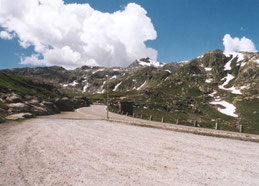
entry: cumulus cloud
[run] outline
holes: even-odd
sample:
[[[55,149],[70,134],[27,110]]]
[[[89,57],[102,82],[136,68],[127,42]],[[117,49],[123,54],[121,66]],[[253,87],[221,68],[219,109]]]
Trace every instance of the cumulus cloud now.
[[[237,37],[232,38],[230,34],[226,34],[223,39],[223,44],[225,48],[224,53],[232,53],[242,51],[253,52],[257,52],[257,51],[253,42],[249,39],[245,37],[242,37],[241,39]]]
[[[50,66],[57,65],[67,68],[73,68],[85,65],[116,66],[127,66],[135,59],[148,56],[156,60],[157,56],[157,51],[145,45],[145,41],[156,39],[157,35],[153,25],[144,8],[137,4],[133,3],[128,4],[124,9],[111,13],[106,13],[95,10],[88,4],[65,4],[63,0],[0,0],[0,26],[4,29],[2,38],[9,39],[14,37],[10,35],[5,35],[12,32],[18,37],[20,45],[24,48],[31,46],[34,47],[35,54],[29,56],[21,57],[21,64],[44,65]]]
[[[9,40],[13,39],[15,36],[15,35],[10,33],[6,31],[1,31],[0,34],[0,38],[4,39]]]

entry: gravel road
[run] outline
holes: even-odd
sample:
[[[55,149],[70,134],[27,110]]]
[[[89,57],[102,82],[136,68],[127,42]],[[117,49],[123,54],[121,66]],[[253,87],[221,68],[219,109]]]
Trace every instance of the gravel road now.
[[[0,185],[236,185],[259,185],[259,143],[212,137],[177,132],[151,128],[145,128],[100,120],[105,116],[104,106],[94,106],[89,108],[84,108],[72,113],[64,113],[57,115],[28,120],[21,122],[6,123],[0,125]]]

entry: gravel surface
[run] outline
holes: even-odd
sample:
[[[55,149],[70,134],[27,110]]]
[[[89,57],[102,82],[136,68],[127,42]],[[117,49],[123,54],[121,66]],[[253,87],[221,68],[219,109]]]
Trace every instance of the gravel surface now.
[[[17,122],[0,124],[0,185],[236,185],[259,185],[259,143],[212,137],[190,134],[151,128],[146,128],[99,120],[106,114],[102,107],[94,107],[81,109],[73,113],[65,113],[58,115],[33,119],[18,123]]]

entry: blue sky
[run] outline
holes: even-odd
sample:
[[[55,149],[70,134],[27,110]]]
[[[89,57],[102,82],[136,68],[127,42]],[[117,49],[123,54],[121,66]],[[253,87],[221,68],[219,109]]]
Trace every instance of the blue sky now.
[[[217,49],[224,50],[222,40],[225,34],[229,34],[233,37],[238,37],[240,38],[244,36],[252,40],[258,50],[259,46],[259,1],[257,0],[163,0],[159,1],[155,0],[140,0],[136,1],[124,0],[65,0],[65,4],[74,3],[81,3],[79,4],[89,3],[91,7],[102,12],[107,12],[112,13],[116,11],[121,10],[129,3],[134,2],[142,7],[147,11],[147,15],[151,20],[154,27],[157,33],[157,38],[152,41],[145,41],[146,45],[158,51],[158,61],[163,62],[182,61],[191,59],[207,51]],[[1,57],[0,62],[0,69],[9,68],[31,66],[30,64],[24,65],[20,65],[20,55],[27,56],[35,53],[32,46],[26,49],[19,46],[17,38],[10,40],[0,39],[0,53]],[[0,27],[0,31],[4,29]]]

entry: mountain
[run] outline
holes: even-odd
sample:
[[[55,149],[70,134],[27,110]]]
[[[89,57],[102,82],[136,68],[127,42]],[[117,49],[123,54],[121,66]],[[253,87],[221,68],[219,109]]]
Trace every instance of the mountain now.
[[[57,86],[70,90],[80,91],[84,93],[95,94],[101,94],[105,92],[107,85],[107,79],[108,81],[108,87],[110,91],[127,91],[138,90],[155,85],[167,77],[182,65],[178,63],[164,64],[154,61],[147,57],[134,61],[130,66],[126,68],[114,67],[112,68],[84,66],[80,68],[73,70],[67,70],[61,67],[53,66],[55,67],[40,67],[32,68],[8,69],[4,72],[10,73],[17,76],[23,77],[27,77],[54,84]]]
[[[193,120],[199,121],[204,126],[212,128],[216,121],[221,124],[223,129],[235,130],[239,125],[243,125],[247,132],[255,133],[259,133],[259,58],[259,54],[243,52],[225,55],[222,51],[216,50],[204,54],[186,63],[174,73],[172,74],[156,87],[149,88],[139,97],[137,102],[142,102],[142,108],[147,108],[147,110],[158,110],[170,112],[172,116],[186,124],[191,125]],[[143,102],[144,99],[148,101]]]
[[[60,67],[48,67],[16,69],[4,70],[17,76],[28,77],[53,83],[59,88],[69,91],[78,91],[87,95],[93,98],[105,99],[106,95],[105,92],[108,86],[111,101],[115,101],[119,99],[126,99],[134,102],[134,108],[136,113],[142,113],[147,116],[152,115],[154,120],[161,120],[162,115],[167,122],[176,123],[178,120],[180,124],[193,125],[192,121],[198,121],[203,127],[214,128],[216,121],[222,129],[237,131],[237,129],[240,125],[244,126],[246,132],[255,133],[259,134],[259,54],[255,53],[243,52],[226,54],[219,50],[207,52],[200,56],[189,61],[178,63],[174,62],[167,64],[160,63],[148,58],[139,59],[133,62],[129,67],[125,68],[114,67],[112,68],[83,66],[74,70],[67,70]]]

